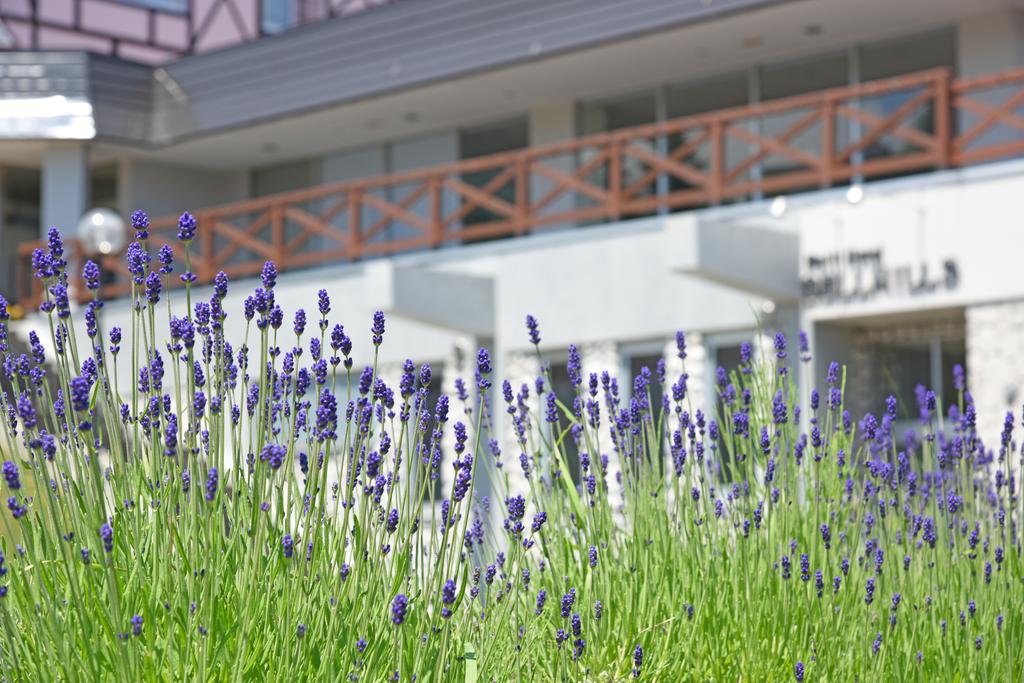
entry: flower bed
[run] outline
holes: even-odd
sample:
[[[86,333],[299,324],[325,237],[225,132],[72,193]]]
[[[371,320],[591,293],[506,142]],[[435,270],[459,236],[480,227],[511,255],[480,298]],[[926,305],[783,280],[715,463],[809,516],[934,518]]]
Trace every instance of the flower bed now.
[[[472,381],[459,383],[456,397],[427,400],[439,380],[429,366],[406,362],[398,385],[388,386],[377,371],[377,350],[387,337],[384,315],[374,315],[369,331],[374,363],[354,368],[351,337],[333,318],[329,293],[321,291],[314,314],[282,311],[275,301],[276,272],[271,262],[241,311],[223,310],[229,279],[219,274],[210,301],[194,301],[188,251],[196,225],[183,215],[179,232],[185,256],[179,267],[171,249],[149,244],[146,217],[137,211],[128,262],[133,279],[131,330],[102,329],[97,297],[73,321],[62,242],[56,230],[32,263],[47,289],[40,320],[52,354],[33,333],[28,355],[9,350],[5,301],[0,304],[0,344],[5,355],[3,473],[9,493],[0,566],[3,673],[10,680],[400,680],[404,681],[1021,680],[1024,606],[1019,461],[1012,414],[995,449],[986,448],[975,429],[975,410],[960,374],[955,407],[942,415],[939,398],[922,387],[912,406],[889,400],[884,414],[855,420],[843,406],[843,371],[833,363],[817,389],[800,401],[783,335],[759,354],[744,344],[741,366],[720,373],[714,405],[693,406],[687,389],[685,336],[676,339],[685,374],[667,377],[663,364],[625,380],[582,372],[583,360],[571,346],[567,368],[574,395],[556,397],[549,371],[517,388],[492,376],[490,355],[481,348]],[[86,263],[82,279],[94,293],[100,284],[99,268]],[[896,420],[911,415],[918,425],[911,434],[894,434]],[[539,348],[540,324],[528,316],[525,334]],[[244,331],[244,343],[231,345],[224,326]],[[446,482],[439,503],[430,502],[438,481]],[[185,284],[170,302],[172,277]]]

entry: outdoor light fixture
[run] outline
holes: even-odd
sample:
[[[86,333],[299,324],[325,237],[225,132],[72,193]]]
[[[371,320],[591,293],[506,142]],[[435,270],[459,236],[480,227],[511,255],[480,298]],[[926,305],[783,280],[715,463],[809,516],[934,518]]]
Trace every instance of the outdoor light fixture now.
[[[787,208],[787,200],[785,196],[780,195],[773,198],[770,204],[769,211],[772,217],[779,218],[783,216]]]
[[[114,211],[103,208],[94,208],[86,213],[79,221],[77,227],[77,234],[88,254],[109,254],[118,252],[125,246],[126,238],[126,228],[125,221]]]
[[[863,185],[857,183],[850,185],[847,191],[846,196],[847,201],[851,204],[857,204],[863,199],[864,193]]]

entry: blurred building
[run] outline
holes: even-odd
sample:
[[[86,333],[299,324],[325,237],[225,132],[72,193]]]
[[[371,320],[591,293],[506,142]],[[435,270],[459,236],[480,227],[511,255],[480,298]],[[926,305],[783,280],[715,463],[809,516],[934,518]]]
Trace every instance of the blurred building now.
[[[995,443],[1005,413],[1024,402],[1024,280],[1015,276],[1022,245],[1015,212],[1024,189],[1024,12],[1011,0],[500,0],[0,0],[0,289],[30,308],[36,296],[26,259],[43,229],[55,224],[69,233],[90,207],[149,211],[157,237],[173,239],[176,214],[189,208],[200,222],[193,263],[202,282],[225,269],[239,302],[267,258],[279,263],[281,303],[313,309],[321,286],[335,293],[335,313],[359,339],[376,307],[390,316],[383,361],[389,373],[407,356],[443,367],[447,389],[481,344],[494,348],[499,375],[527,381],[539,367],[522,324],[527,312],[541,320],[543,357],[563,380],[567,343],[580,345],[586,372],[621,369],[632,374],[664,357],[677,373],[674,330],[687,329],[689,389],[697,398],[714,396],[716,367],[736,364],[742,340],[765,348],[763,331],[785,329],[804,390],[822,384],[829,359],[847,363],[849,400],[856,411],[880,411],[885,394],[897,395],[911,420],[919,382],[955,404],[952,366],[965,365],[986,435]],[[102,257],[108,295],[124,296],[127,281],[117,253]],[[797,330],[807,330],[814,360],[801,364]],[[127,314],[123,299],[104,309],[111,321]]]

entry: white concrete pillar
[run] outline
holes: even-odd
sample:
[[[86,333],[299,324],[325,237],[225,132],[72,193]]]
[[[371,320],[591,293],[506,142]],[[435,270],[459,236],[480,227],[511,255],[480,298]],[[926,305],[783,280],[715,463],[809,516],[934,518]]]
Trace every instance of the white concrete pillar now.
[[[576,105],[571,99],[535,107],[528,114],[529,146],[534,147],[552,144],[572,139],[576,134]],[[572,192],[564,192],[540,211],[540,215],[549,215],[573,210],[575,206]],[[544,197],[556,183],[551,179],[540,175],[536,175],[530,179],[530,198],[535,202]],[[574,154],[567,153],[560,156],[542,159],[544,163],[565,173],[572,173],[577,161]]]
[[[591,373],[598,374],[600,384],[600,375],[606,371],[613,377],[617,377],[620,385],[620,397],[628,395],[631,378],[621,373],[621,360],[618,348],[614,341],[602,341],[581,345],[579,349],[581,356],[584,388],[588,386]],[[600,473],[600,457],[608,454],[609,460],[607,471],[607,485],[609,493],[609,502],[613,510],[618,510],[623,504],[623,493],[617,479],[622,466],[613,450],[612,435],[612,427],[614,423],[614,416],[608,414],[604,400],[603,390],[599,388],[598,400],[601,406],[601,420],[598,436],[599,453],[590,453],[595,475]]]
[[[1024,362],[1019,351],[1024,344],[1024,302],[1012,301],[967,307],[965,312],[966,334],[967,387],[973,396],[977,411],[977,431],[988,447],[998,451],[1003,423],[1007,411],[1015,413],[1015,431],[1019,430],[1020,407],[1024,399]]]
[[[41,217],[40,234],[44,237],[49,227],[56,226],[67,236],[75,234],[78,221],[89,208],[89,185],[88,148],[84,142],[61,141],[47,144],[43,157],[41,184]]]
[[[454,477],[453,467],[455,438],[454,433],[454,424],[459,421],[466,425],[469,436],[469,449],[475,437],[476,411],[475,399],[474,370],[476,347],[475,340],[470,337],[459,337],[455,341],[442,366],[441,381],[442,393],[450,398],[449,419],[442,442],[442,460],[440,472],[442,499],[449,495]],[[456,381],[459,377],[465,382],[466,390],[470,397],[465,404],[457,397]],[[468,414],[467,406],[474,412]]]
[[[523,451],[517,439],[512,418],[505,412],[508,407],[502,395],[500,383],[494,401],[495,412],[502,412],[500,445],[503,453],[504,471],[502,476],[506,479],[495,488],[495,497],[505,494],[514,495],[518,494],[526,495],[529,489],[529,485],[523,472],[520,457]],[[523,384],[529,387],[531,399],[529,405],[535,406],[535,378],[539,375],[541,368],[540,359],[534,350],[527,351],[512,351],[504,354],[504,371],[501,378],[510,382],[514,396],[519,394]],[[534,419],[539,418],[535,412]],[[533,468],[531,461],[531,477]]]
[[[990,74],[1008,69],[1024,64],[1024,11],[1008,7],[986,13],[963,18],[958,22],[956,39],[957,68],[959,77]]]
[[[709,416],[713,415],[707,402],[707,396],[714,396],[714,373],[713,360],[709,358],[704,338],[700,332],[690,332],[685,335],[686,347],[686,360],[678,358],[678,348],[674,337],[666,343],[663,353],[666,365],[666,382],[668,387],[677,382],[680,375],[685,372],[688,376],[687,381],[687,398],[684,403],[685,409],[694,412],[699,409]]]

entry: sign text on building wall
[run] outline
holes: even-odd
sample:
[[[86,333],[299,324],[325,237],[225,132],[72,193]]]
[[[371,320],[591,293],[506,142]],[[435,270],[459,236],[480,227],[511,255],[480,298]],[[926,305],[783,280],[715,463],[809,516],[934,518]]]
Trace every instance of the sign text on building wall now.
[[[954,289],[959,285],[959,271],[955,259],[945,259],[936,267],[925,261],[890,265],[886,260],[882,249],[871,250],[835,252],[807,257],[805,271],[801,278],[802,297],[828,303],[864,300],[885,296],[918,295]]]

